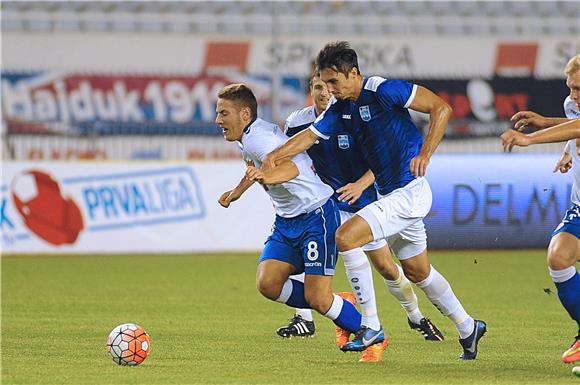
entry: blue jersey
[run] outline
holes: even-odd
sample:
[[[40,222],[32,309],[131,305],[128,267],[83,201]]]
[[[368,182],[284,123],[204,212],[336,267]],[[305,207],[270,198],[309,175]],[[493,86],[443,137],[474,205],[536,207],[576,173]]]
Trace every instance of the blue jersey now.
[[[402,80],[389,80],[379,77],[370,77],[364,79],[363,87],[356,103],[349,100],[336,100],[333,96],[325,112],[319,116],[310,128],[314,132],[324,140],[346,128],[353,136],[358,143],[365,156],[368,163],[375,176],[377,188],[382,196],[404,186],[416,178],[410,173],[410,160],[418,155],[423,142],[421,134],[411,119],[408,109],[413,100],[417,86]]]
[[[377,199],[377,194],[374,186],[369,186],[353,205],[338,201],[338,194],[336,190],[359,179],[369,168],[352,136],[348,132],[344,131],[330,135],[330,139],[318,142],[307,151],[321,180],[332,187],[335,192],[333,197],[341,211],[356,212]],[[293,112],[286,121],[286,134],[290,137],[307,128],[316,120],[316,111],[314,105]]]

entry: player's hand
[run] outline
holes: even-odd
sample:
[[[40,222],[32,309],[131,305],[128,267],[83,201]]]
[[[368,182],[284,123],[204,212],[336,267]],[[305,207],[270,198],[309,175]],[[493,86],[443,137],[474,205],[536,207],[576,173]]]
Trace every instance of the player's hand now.
[[[526,135],[513,129],[509,129],[500,136],[503,148],[505,152],[511,152],[514,146],[519,146],[523,147],[527,146],[531,144],[530,138]]]
[[[261,169],[264,170],[268,170],[273,169],[276,165],[276,163],[273,156],[272,157],[272,153],[270,153],[263,159]]]
[[[337,193],[341,194],[338,199],[342,202],[346,202],[350,205],[354,204],[361,196],[365,189],[356,183],[348,183],[348,184],[336,190]]]
[[[514,129],[521,131],[531,128],[535,130],[540,129],[545,127],[545,117],[534,112],[530,111],[520,111],[512,116],[510,120],[515,123],[514,125]]]
[[[427,167],[429,165],[430,161],[430,157],[423,155],[419,154],[419,155],[413,158],[410,163],[410,170],[413,176],[417,177],[421,177],[425,176]]]
[[[246,178],[247,178],[252,181],[257,181],[262,184],[263,182],[264,184],[264,171],[261,169],[257,168],[253,166],[248,166],[246,170],[246,175],[245,173]]]
[[[553,170],[554,174],[555,173],[559,171],[562,173],[566,173],[571,169],[572,165],[572,157],[569,153],[565,152],[560,159],[556,164]]]
[[[227,191],[221,195],[218,201],[218,202],[222,207],[227,208],[229,207],[230,203],[238,199],[240,197],[237,197],[233,196],[233,190],[229,190],[231,191]]]

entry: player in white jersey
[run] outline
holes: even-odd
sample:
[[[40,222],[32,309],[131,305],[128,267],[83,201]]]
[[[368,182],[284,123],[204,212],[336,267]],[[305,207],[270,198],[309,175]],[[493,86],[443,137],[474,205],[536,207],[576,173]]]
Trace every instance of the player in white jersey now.
[[[332,293],[331,284],[337,257],[334,235],[339,224],[338,211],[333,200],[329,199],[333,192],[313,171],[311,159],[304,153],[281,161],[265,173],[258,168],[267,154],[285,142],[287,138],[278,127],[257,117],[257,101],[251,90],[243,84],[233,84],[223,88],[218,94],[216,123],[221,127],[226,140],[239,142],[248,165],[245,175],[235,188],[221,195],[218,202],[226,208],[257,181],[263,185],[274,206],[276,217],[273,229],[260,256],[256,281],[258,289],[266,298],[298,308],[312,308],[331,320],[338,326],[351,332],[358,330],[361,325],[361,315],[351,303]],[[289,279],[291,275],[305,271],[305,282]],[[369,345],[383,342],[383,336]]]
[[[396,297],[407,314],[408,322],[412,329],[419,331],[426,340],[437,341],[443,340],[443,335],[420,311],[417,298],[409,281],[404,275],[400,266],[394,263],[385,240],[380,240],[366,245],[347,256],[342,256],[348,280],[364,315],[362,324],[373,329],[380,329],[380,323],[377,312],[372,272],[366,253],[383,277],[387,288],[392,295]],[[345,222],[360,209],[377,200],[377,192],[373,185],[374,177],[358,146],[349,133],[345,131],[327,141],[320,141],[307,151],[320,178],[335,190],[334,198],[340,212],[341,222]],[[293,112],[286,121],[285,130],[287,136],[291,137],[311,125],[327,106],[330,95],[325,84],[316,72],[310,79],[310,91],[314,105]],[[277,333],[282,337],[307,336],[314,334],[314,324],[311,311],[307,309],[297,309],[296,314],[288,325],[278,329]],[[366,349],[361,358],[362,362],[379,362],[387,342],[386,337],[383,345],[374,345]],[[337,345],[341,346],[348,342],[348,335],[337,333]]]
[[[532,144],[556,142],[571,139],[567,142],[564,152],[554,168],[554,172],[567,173],[572,167],[574,179],[571,199],[572,205],[566,213],[562,221],[553,232],[548,251],[547,261],[549,273],[557,289],[560,300],[572,319],[576,321],[578,328],[578,334],[570,347],[562,354],[562,359],[565,363],[580,362],[580,277],[574,265],[580,258],[580,157],[579,153],[580,123],[580,55],[576,55],[568,63],[565,70],[570,94],[564,101],[564,109],[566,118],[547,118],[530,111],[517,112],[512,119],[515,123],[515,130],[510,130],[504,133],[501,138],[505,150],[510,151],[514,145],[525,146]],[[518,131],[526,128],[543,129],[533,133],[525,135]]]

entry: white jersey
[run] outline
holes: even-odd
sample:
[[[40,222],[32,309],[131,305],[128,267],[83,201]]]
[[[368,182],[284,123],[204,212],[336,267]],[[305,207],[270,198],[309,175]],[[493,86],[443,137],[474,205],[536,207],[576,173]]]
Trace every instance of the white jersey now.
[[[577,138],[572,140],[568,141],[567,145],[568,151],[572,157],[572,169],[574,180],[571,197],[571,202],[577,205],[580,205],[580,156],[577,152],[580,150],[577,146]],[[565,100],[563,105],[566,117],[570,119],[580,119],[580,111],[577,106],[575,102],[570,99],[569,95]]]
[[[267,185],[265,189],[273,203],[276,214],[282,217],[289,218],[310,212],[324,204],[334,194],[331,187],[323,183],[314,170],[310,157],[303,152],[291,158],[299,171],[299,175],[290,181],[275,185]],[[241,146],[244,160],[253,162],[256,167],[261,167],[263,159],[271,152],[290,139],[280,130],[278,126],[258,118],[248,127],[244,131],[241,141]]]

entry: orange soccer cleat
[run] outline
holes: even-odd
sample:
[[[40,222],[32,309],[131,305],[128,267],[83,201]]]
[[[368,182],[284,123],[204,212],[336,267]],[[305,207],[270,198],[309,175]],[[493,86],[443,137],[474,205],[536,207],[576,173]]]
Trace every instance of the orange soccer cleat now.
[[[385,333],[385,338],[383,342],[376,344],[370,346],[365,349],[359,361],[360,362],[379,362],[383,355],[385,350],[389,344],[389,338]]]
[[[575,341],[570,347],[570,348],[565,351],[562,356],[562,361],[565,363],[569,363],[580,362],[580,334]]]
[[[340,348],[348,342],[349,342],[350,335],[351,333],[346,330],[341,328],[337,326],[336,329],[336,346]],[[356,305],[356,299],[354,295],[350,292],[339,292],[335,294],[339,296],[348,301],[354,305]]]

